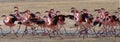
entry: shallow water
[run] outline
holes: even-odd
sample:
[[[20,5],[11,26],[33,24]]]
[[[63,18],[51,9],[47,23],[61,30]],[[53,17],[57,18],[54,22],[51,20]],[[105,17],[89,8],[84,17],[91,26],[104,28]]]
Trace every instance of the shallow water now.
[[[74,35],[72,34],[77,35],[78,35],[78,32],[75,33],[75,30],[67,30],[67,34],[65,31],[61,30],[60,32],[64,35]],[[97,35],[93,32],[89,31],[89,34],[87,34],[91,37],[93,37]],[[37,30],[36,33],[42,34],[44,31],[45,30]],[[10,30],[3,30],[3,33],[9,33]],[[18,34],[19,33],[20,34],[24,33],[23,30],[19,30]],[[115,33],[118,35],[120,35],[120,31],[119,30]],[[28,33],[32,33],[32,29],[31,31],[29,28]],[[104,35],[105,35],[105,33],[101,33]],[[15,32],[17,31],[16,29]],[[1,35],[1,30],[0,33]],[[12,33],[13,33],[13,32],[12,31]]]

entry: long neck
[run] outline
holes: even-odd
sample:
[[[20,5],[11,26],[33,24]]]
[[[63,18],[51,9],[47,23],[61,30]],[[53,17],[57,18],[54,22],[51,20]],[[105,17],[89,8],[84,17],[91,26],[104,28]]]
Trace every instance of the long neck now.
[[[3,20],[3,22],[9,22],[10,18],[8,17],[4,17]]]
[[[5,20],[9,17],[4,17],[3,20]]]

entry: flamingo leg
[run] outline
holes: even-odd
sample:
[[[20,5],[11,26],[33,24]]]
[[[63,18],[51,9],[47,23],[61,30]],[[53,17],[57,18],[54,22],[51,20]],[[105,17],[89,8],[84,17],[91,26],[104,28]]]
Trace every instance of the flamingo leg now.
[[[105,26],[104,31],[106,36],[108,36],[108,28],[106,27]]]
[[[93,31],[98,38],[98,36],[96,32],[94,27],[93,30]]]
[[[105,27],[106,28],[104,24],[103,26],[97,33],[100,38],[102,36],[100,32],[102,32],[102,35],[105,31]]]
[[[62,24],[62,28],[63,27],[66,34],[68,35],[69,34],[64,26]]]
[[[19,31],[21,27],[21,24],[20,24],[18,29],[17,30],[16,34],[18,34]]]
[[[51,39],[51,37],[52,37],[50,33],[51,31],[50,29],[50,31],[47,29],[46,29],[48,33],[49,38]]]
[[[0,26],[1,33],[4,37],[5,36],[3,32],[3,30]]]
[[[83,36],[83,39],[85,39],[85,37],[88,37],[88,30],[89,29],[85,28]]]
[[[36,34],[37,35],[39,35],[39,33],[37,33],[37,31],[39,27],[38,25],[34,31]]]
[[[28,26],[26,26],[24,31],[22,37],[26,34],[27,34],[27,30],[28,32],[27,27]]]
[[[64,38],[62,37],[60,32],[58,28],[56,31],[57,32],[59,37],[62,39]]]
[[[57,25],[58,29],[60,34],[63,35],[60,31],[60,29],[63,27],[61,25]],[[59,35],[58,32],[57,35]]]
[[[74,36],[75,35],[79,28],[77,27],[75,31],[74,31],[72,36]]]
[[[82,34],[84,30],[80,29],[83,27],[80,27],[79,31],[78,29],[79,36],[79,38]]]
[[[9,32],[5,34],[5,36],[9,34],[11,34],[12,31],[11,26],[9,26],[10,30]]]
[[[54,36],[57,35],[55,34],[56,30],[53,30],[52,32]],[[57,34],[58,34],[58,33],[57,32]]]
[[[14,31],[13,32],[14,33],[17,38],[18,36],[15,31],[15,30],[12,29],[14,28],[10,27],[12,31],[10,32]]]
[[[42,34],[45,35],[46,35],[46,29],[42,27],[40,28],[44,30],[43,31]]]
[[[112,29],[112,33],[115,37],[117,35],[116,32],[116,27],[113,27]]]
[[[36,27],[31,27],[32,31],[32,35],[35,36],[35,34],[36,30],[35,32]]]

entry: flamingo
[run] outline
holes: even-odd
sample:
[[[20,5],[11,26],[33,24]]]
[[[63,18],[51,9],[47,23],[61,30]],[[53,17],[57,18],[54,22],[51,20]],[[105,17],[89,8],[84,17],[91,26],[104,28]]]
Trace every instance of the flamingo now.
[[[114,15],[107,15],[110,13],[106,12],[104,13],[106,14],[105,17],[101,22],[103,25],[103,26],[98,32],[99,35],[100,33],[99,37],[100,35],[101,37],[100,31],[106,32],[106,37],[108,34],[112,35],[116,35],[116,31],[117,23],[118,20],[116,16]]]
[[[82,32],[85,32],[84,35],[88,35],[88,30],[92,29],[90,28],[93,27],[92,23],[93,17],[90,13],[89,15],[86,9],[82,9],[84,10],[80,12],[84,14],[78,15],[80,16],[75,18],[77,18],[80,19],[76,21],[75,26],[76,27],[77,27],[74,33],[78,32],[79,34],[80,32],[80,36]],[[69,17],[73,20],[75,17],[76,16],[68,15],[68,17]],[[94,33],[95,33],[94,27],[93,29]],[[74,12],[74,11],[73,10],[73,12]],[[84,36],[83,35],[83,37],[84,37]]]
[[[3,19],[3,22],[5,25],[10,27],[10,32],[9,32],[10,34],[13,30],[13,32],[16,36],[17,38],[18,36],[13,29],[13,26],[15,26],[14,22],[17,20],[15,17],[11,18],[5,15],[2,15]]]
[[[34,24],[32,21],[29,21],[33,18],[35,18],[35,15],[32,13],[30,13],[30,10],[26,10],[23,14],[22,16],[24,16],[21,18],[23,19],[18,22],[19,26],[19,28],[18,28],[16,33],[18,33],[21,27],[21,25],[25,25],[25,29],[23,34],[22,36],[23,38],[24,34],[27,34],[28,30],[27,28],[29,27],[33,30],[36,28],[33,28]],[[33,37],[34,35],[32,31]],[[37,20],[37,19],[36,18],[36,20]]]

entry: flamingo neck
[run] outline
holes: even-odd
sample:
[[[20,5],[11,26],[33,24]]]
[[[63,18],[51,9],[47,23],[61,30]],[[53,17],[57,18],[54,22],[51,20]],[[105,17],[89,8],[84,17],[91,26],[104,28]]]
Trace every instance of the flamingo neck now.
[[[10,18],[8,17],[4,17],[3,22],[9,22]]]

